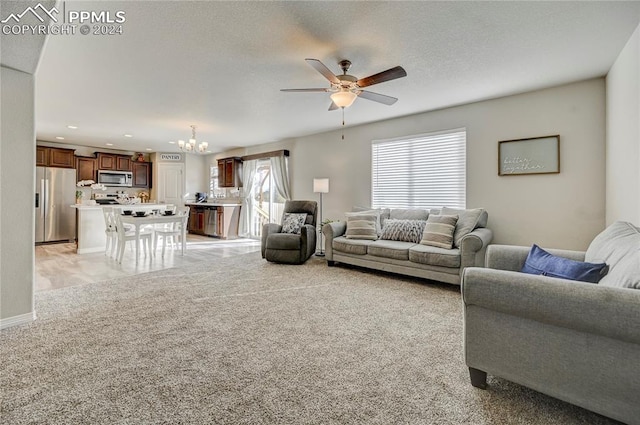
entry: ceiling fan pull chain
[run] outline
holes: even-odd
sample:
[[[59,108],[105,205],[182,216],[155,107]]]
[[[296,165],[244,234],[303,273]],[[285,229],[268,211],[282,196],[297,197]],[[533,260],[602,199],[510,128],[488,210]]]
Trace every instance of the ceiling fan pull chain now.
[[[342,111],[342,140],[344,140],[344,128],[345,124],[344,115],[344,109],[345,109],[343,106]]]

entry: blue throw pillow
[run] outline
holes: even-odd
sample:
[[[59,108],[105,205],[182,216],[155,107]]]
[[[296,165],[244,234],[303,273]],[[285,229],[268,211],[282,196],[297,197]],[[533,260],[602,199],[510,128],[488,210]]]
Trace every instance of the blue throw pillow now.
[[[608,267],[606,263],[595,263],[581,262],[553,255],[534,244],[529,253],[521,272],[530,274],[547,276],[572,280],[594,283],[598,283],[600,279],[606,275],[608,271]]]

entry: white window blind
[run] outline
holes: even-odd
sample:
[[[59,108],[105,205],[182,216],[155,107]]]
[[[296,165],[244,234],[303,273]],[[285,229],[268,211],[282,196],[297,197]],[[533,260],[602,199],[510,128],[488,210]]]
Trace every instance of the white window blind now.
[[[440,208],[444,206],[455,208],[466,208],[466,129],[456,129],[447,131],[372,142],[372,208]]]

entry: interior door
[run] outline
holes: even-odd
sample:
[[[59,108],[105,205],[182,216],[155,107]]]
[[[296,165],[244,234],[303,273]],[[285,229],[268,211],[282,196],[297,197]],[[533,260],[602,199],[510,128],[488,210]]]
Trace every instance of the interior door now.
[[[185,189],[184,164],[180,163],[158,163],[158,176],[157,193],[158,201],[179,206],[183,206]]]

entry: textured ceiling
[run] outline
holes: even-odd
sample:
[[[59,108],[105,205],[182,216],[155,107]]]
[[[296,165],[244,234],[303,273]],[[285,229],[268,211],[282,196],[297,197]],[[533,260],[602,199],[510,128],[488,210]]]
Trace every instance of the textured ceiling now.
[[[304,58],[318,58],[337,74],[339,59],[352,60],[351,74],[361,78],[401,64],[409,76],[370,87],[372,91],[400,98],[392,107],[359,98],[344,114],[349,126],[562,84],[605,75],[640,20],[640,2],[219,2],[112,2],[108,2],[66,3],[68,9],[82,3],[87,10],[125,10],[124,35],[100,36],[96,35],[50,36],[37,73],[36,122],[38,139],[54,141],[56,136],[65,136],[65,142],[101,147],[110,142],[118,149],[174,151],[178,148],[168,142],[189,138],[191,124],[198,125],[198,141],[207,141],[214,152],[340,128],[341,113],[327,111],[330,101],[327,93],[282,93],[280,88],[328,87],[328,82],[305,62]],[[66,125],[77,125],[78,130],[68,130]]]

